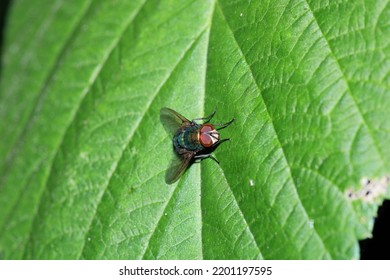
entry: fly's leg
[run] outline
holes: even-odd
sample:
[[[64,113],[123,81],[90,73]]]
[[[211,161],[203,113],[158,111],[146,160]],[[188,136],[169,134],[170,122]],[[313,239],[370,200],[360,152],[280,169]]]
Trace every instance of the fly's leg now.
[[[199,121],[204,121],[202,122],[207,123],[212,119],[216,112],[216,108],[213,113],[210,115],[206,117],[193,119],[192,122]]]
[[[210,154],[200,154],[202,155],[197,155],[194,157],[195,161],[195,162],[199,162],[207,158],[209,158],[213,159],[216,163],[220,164],[218,160]],[[197,161],[198,160],[200,161]]]
[[[222,139],[214,143],[211,147],[215,147],[220,145],[222,143],[230,140],[230,138],[225,138],[227,139]]]
[[[221,129],[225,128],[231,124],[235,119],[233,118],[232,120],[226,123],[222,124],[214,124],[212,125],[217,126],[220,127],[216,129],[219,130],[223,130]]]

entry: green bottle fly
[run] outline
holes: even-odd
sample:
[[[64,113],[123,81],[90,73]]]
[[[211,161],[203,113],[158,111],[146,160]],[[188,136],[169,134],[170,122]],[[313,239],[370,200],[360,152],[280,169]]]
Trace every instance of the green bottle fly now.
[[[173,138],[173,147],[176,154],[176,158],[172,162],[166,173],[165,180],[167,184],[171,184],[177,181],[187,168],[192,161],[210,158],[219,163],[211,154],[219,145],[230,139],[220,139],[220,135],[218,131],[230,125],[235,120],[233,119],[227,123],[221,124],[210,124],[209,122],[216,112],[213,112],[210,116],[203,118],[198,118],[191,121],[175,111],[168,108],[162,108],[160,112],[160,118],[164,127]],[[203,124],[196,123],[200,120],[203,121]],[[218,129],[215,128],[217,125]]]

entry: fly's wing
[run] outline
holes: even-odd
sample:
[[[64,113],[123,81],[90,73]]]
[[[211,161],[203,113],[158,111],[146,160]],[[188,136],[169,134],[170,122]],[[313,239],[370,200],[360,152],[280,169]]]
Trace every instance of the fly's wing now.
[[[166,131],[172,136],[176,133],[179,128],[185,126],[189,126],[191,122],[183,116],[170,108],[165,107],[160,110],[160,119]]]
[[[187,152],[187,153],[180,155],[182,156],[177,156],[175,155],[174,159],[172,161],[170,166],[166,172],[165,180],[167,184],[172,184],[176,182],[181,176],[185,171],[190,163],[194,155],[194,152]]]
[[[167,184],[172,184],[177,181],[180,177],[185,171],[190,163],[194,155],[194,152],[189,151],[180,155],[175,155],[170,165],[170,166],[166,172],[165,180]],[[180,114],[173,110],[165,107],[160,110],[160,119],[166,131],[172,136],[176,133],[179,128],[190,126],[191,122],[186,118]]]

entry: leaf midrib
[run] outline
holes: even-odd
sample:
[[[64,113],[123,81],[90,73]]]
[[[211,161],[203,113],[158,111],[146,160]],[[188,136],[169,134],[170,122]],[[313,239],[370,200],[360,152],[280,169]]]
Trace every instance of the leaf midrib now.
[[[270,122],[272,126],[272,129],[274,132],[277,143],[281,151],[287,167],[289,176],[294,187],[294,190],[299,201],[306,216],[307,221],[310,218],[303,204],[298,192],[295,190],[297,189],[295,181],[291,171],[291,167],[285,154],[285,152],[280,140],[280,139],[273,122],[267,105],[262,95],[262,92],[259,85],[257,81],[254,77],[253,70],[249,63],[248,63],[240,45],[239,44],[231,27],[228,22],[224,13],[222,7],[219,6],[221,13],[226,24],[229,29],[232,36],[242,56],[244,62],[246,66],[250,71],[250,77],[254,82],[260,94],[263,103],[265,107],[265,111]],[[318,237],[327,253],[332,257],[330,252],[326,245],[317,231],[313,225],[314,234]],[[279,190],[275,197],[280,193],[281,189]],[[237,200],[236,199],[237,205],[239,205]]]
[[[205,30],[204,28],[190,43],[185,49],[172,69],[158,87],[156,91],[148,102],[145,108],[136,122],[133,127],[128,136],[122,149],[118,160],[114,162],[112,168],[112,172],[109,174],[107,182],[103,190],[99,199],[93,215],[91,219],[91,222],[87,228],[85,236],[83,245],[77,258],[80,259],[85,250],[85,246],[88,234],[92,227],[93,220],[95,219],[98,210],[103,198],[104,194],[110,185],[111,181],[114,177],[114,175],[124,155],[125,150],[127,149],[134,136],[146,114],[163,87],[170,78],[175,71],[175,70],[191,48],[196,44],[201,37]],[[171,194],[164,207],[164,210],[169,203],[173,195],[177,188],[177,185],[175,189]],[[158,221],[154,230],[150,235],[149,242],[157,227]],[[160,221],[163,215],[164,211],[162,211],[160,216],[158,220]],[[146,245],[144,255],[148,247]]]

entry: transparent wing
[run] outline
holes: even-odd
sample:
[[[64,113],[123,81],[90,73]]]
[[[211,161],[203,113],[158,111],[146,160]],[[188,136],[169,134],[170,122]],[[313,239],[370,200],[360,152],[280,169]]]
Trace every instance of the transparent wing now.
[[[194,152],[190,152],[183,154],[180,156],[175,155],[175,156],[170,165],[170,166],[166,172],[165,180],[167,184],[172,184],[176,182],[181,176],[185,171],[190,163],[194,155]]]
[[[165,129],[169,134],[173,136],[177,131],[180,127],[188,125],[190,125],[190,121],[180,114],[169,108],[165,107],[160,110],[160,119]]]

